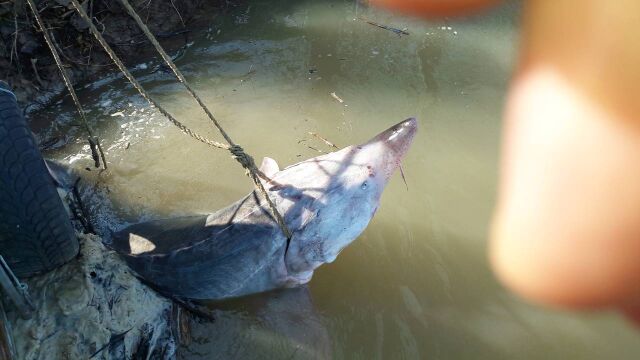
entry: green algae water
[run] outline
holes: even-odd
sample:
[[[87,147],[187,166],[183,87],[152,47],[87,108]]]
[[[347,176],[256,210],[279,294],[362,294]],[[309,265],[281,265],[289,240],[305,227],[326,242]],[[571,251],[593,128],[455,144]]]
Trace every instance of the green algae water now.
[[[332,263],[319,268],[307,288],[275,292],[210,306],[219,314],[215,322],[193,321],[191,344],[178,350],[180,359],[629,359],[640,353],[640,334],[616,314],[579,314],[547,310],[527,304],[502,289],[491,274],[486,258],[487,231],[495,194],[501,112],[517,49],[518,6],[514,4],[471,19],[428,22],[395,15],[351,1],[251,1],[214,20],[201,33],[189,35],[188,46],[176,63],[231,136],[259,161],[263,155],[273,157],[283,167],[332,149],[308,132],[316,133],[340,146],[359,143],[407,117],[416,116],[420,130],[403,165],[407,184],[396,174],[383,195],[380,208],[367,230]],[[140,220],[218,210],[251,191],[252,186],[237,163],[221,150],[214,150],[182,134],[138,96],[120,74],[112,73],[78,91],[107,152],[109,172],[85,171],[92,164],[69,97],[33,116],[36,124],[55,117],[56,123],[38,133],[52,145],[45,155],[71,164],[84,174],[85,183],[92,185],[99,201],[88,202],[101,233]],[[130,65],[135,75],[157,100],[186,124],[211,138],[220,138],[203,113],[170,74],[158,69],[157,56]],[[404,36],[369,24],[366,20],[409,32]]]

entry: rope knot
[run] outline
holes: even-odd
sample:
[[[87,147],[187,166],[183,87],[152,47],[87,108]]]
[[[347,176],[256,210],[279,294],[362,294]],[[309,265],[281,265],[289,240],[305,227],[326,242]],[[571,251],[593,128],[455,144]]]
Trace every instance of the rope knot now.
[[[235,144],[228,148],[231,153],[233,158],[239,162],[245,169],[249,170],[255,166],[253,158],[245,152],[243,148],[239,145]]]

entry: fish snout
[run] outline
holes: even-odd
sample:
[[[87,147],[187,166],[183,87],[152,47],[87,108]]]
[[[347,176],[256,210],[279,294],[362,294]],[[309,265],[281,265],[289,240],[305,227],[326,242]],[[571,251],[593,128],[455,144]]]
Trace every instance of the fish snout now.
[[[380,142],[384,144],[387,149],[391,150],[394,158],[399,162],[407,152],[417,131],[418,127],[417,120],[414,118],[409,118],[384,131],[371,140],[369,143],[373,143]]]
[[[366,143],[356,147],[360,151],[362,158],[368,165],[370,172],[370,176],[375,177],[385,185],[394,172],[400,165],[402,160],[408,151],[417,132],[418,126],[416,118],[409,118],[380,133]]]

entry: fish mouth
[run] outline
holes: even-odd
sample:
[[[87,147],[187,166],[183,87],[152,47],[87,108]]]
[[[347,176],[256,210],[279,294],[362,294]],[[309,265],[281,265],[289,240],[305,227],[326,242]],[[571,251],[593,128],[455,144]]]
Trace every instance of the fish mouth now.
[[[407,152],[418,129],[418,124],[416,118],[409,118],[404,120],[382,132],[362,146],[375,143],[383,143],[393,154],[395,159],[399,162]]]

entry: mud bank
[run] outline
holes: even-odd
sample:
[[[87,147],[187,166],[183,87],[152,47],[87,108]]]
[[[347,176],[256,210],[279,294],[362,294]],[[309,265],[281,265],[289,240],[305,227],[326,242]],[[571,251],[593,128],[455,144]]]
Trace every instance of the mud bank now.
[[[20,319],[15,312],[9,312],[8,317],[11,325],[18,359],[40,360],[53,359],[170,359],[174,358],[177,345],[171,323],[172,303],[145,286],[129,272],[128,268],[115,253],[104,248],[97,236],[81,235],[81,252],[78,258],[49,273],[30,279],[28,284],[36,309],[34,316],[28,320]]]
[[[25,0],[11,0],[0,3],[0,79],[7,81],[14,90],[22,107],[31,111],[44,106],[64,89],[59,71]],[[79,17],[69,0],[34,0],[74,84],[97,78],[99,74],[116,69],[90,33],[87,26]],[[168,51],[179,49],[189,40],[190,32],[198,30],[213,17],[225,11],[230,3],[225,1],[184,0],[178,1],[169,0],[137,1],[131,3],[150,29]],[[141,31],[123,8],[119,0],[89,0],[81,2],[108,42],[127,64],[151,55],[149,44]]]

